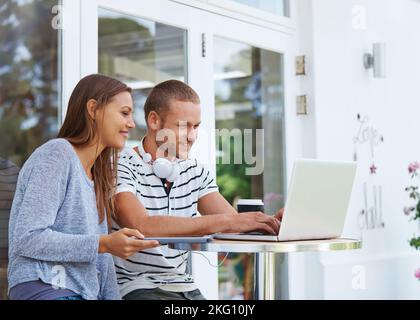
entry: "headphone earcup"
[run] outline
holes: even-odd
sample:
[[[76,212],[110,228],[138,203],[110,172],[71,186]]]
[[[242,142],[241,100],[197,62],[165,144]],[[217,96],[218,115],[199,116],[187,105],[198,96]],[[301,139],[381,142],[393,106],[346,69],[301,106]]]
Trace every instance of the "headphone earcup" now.
[[[152,166],[154,174],[158,177],[162,179],[166,179],[172,174],[173,170],[173,164],[168,160],[164,158],[160,158],[155,160]]]
[[[171,174],[167,178],[168,181],[173,182],[177,179],[180,174],[181,169],[179,164],[175,162],[176,163],[172,163],[172,170]]]

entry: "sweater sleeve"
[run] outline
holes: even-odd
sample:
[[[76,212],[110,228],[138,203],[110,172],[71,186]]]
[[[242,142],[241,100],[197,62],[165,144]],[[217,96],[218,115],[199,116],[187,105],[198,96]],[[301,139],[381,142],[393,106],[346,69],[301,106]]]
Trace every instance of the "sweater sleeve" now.
[[[11,245],[18,255],[42,261],[83,262],[95,262],[98,255],[99,235],[67,234],[53,230],[54,223],[61,205],[65,198],[70,169],[70,163],[65,153],[60,150],[56,150],[43,157],[34,157],[30,162],[18,180],[19,199],[15,199],[13,205],[19,209],[12,209],[12,214],[16,214],[14,227],[10,234]]]
[[[116,273],[113,260],[111,254],[100,254],[99,257],[100,264],[104,264],[101,266],[101,270],[103,270],[103,274],[101,274],[100,294],[99,299],[102,300],[121,300],[121,298],[118,286],[116,277]]]

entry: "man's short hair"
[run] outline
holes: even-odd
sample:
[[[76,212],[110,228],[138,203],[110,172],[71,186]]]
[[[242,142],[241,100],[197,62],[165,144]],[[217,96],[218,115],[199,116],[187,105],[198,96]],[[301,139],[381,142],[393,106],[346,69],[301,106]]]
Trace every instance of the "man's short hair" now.
[[[164,119],[170,107],[172,101],[176,101],[189,102],[196,104],[200,104],[200,99],[197,93],[189,86],[183,82],[176,80],[168,80],[157,85],[153,88],[148,97],[145,103],[144,108],[146,123],[150,112],[155,111],[160,117]]]

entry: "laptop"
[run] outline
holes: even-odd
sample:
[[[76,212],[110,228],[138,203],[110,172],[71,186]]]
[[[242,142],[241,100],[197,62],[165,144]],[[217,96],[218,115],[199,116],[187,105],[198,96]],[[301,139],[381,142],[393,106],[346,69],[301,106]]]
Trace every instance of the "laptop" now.
[[[215,239],[232,240],[265,241],[282,241],[328,239],[339,238],[343,230],[356,172],[356,162],[348,162],[326,161],[310,159],[299,159],[295,161],[285,206],[281,227],[277,236],[272,235],[252,234],[245,233],[239,234],[217,234],[213,236]]]

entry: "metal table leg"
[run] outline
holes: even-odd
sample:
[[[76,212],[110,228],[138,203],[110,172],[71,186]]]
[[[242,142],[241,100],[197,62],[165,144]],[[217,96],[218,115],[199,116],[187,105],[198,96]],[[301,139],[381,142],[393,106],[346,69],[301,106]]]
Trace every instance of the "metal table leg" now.
[[[256,253],[254,262],[255,266],[254,283],[254,296],[256,300],[275,300],[275,253],[269,252],[262,253]]]

